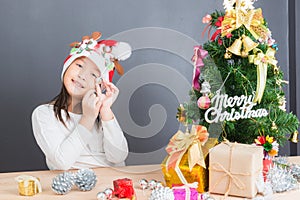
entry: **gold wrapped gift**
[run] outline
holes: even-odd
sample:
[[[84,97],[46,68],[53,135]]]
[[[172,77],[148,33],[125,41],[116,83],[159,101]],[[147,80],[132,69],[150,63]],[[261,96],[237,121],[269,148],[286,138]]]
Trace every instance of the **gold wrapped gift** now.
[[[211,150],[209,156],[210,161],[209,166],[209,190],[211,193],[224,194],[225,196],[230,195],[251,198],[255,197],[258,191],[257,192],[256,182],[259,181],[259,178],[262,173],[263,163],[263,147],[259,146],[243,144],[235,143],[225,142],[218,145]]]
[[[15,179],[18,183],[18,190],[20,195],[25,196],[32,196],[38,193],[42,192],[41,184],[40,183],[38,178],[31,176],[26,175],[22,175],[15,178]]]
[[[198,165],[194,166],[191,171],[189,170],[188,161],[188,155],[186,152],[183,156],[179,165],[179,168],[184,176],[187,182],[191,183],[196,182],[198,182],[198,186],[197,191],[202,193],[203,192],[208,190],[208,170]],[[168,157],[166,157],[163,162],[162,165],[162,171],[164,175],[165,180],[168,187],[172,187],[173,183],[174,185],[179,184],[183,184],[177,174],[174,168],[172,168],[167,171],[166,168],[166,161]]]
[[[170,139],[170,142],[166,149],[169,155],[165,158],[161,165],[165,180],[168,187],[172,187],[172,185],[185,185],[196,182],[198,183],[197,191],[202,193],[208,190],[208,171],[206,167],[208,163],[208,152],[211,147],[215,146],[217,142],[217,138],[208,138],[208,133],[206,127],[198,125],[199,126],[192,126],[190,133],[186,132],[186,133],[179,131]]]

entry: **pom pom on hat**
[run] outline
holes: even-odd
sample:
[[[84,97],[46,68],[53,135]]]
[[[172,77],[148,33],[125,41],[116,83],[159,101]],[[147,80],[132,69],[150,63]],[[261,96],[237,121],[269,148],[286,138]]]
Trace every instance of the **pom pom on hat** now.
[[[102,40],[98,42],[97,41],[101,36],[101,32],[93,32],[91,36],[82,36],[82,42],[74,42],[70,44],[72,48],[68,57],[65,59],[61,76],[61,80],[63,80],[64,73],[73,61],[80,57],[86,57],[92,60],[100,70],[102,78],[106,80],[111,82],[114,74],[114,69],[116,69],[119,74],[123,75],[124,71],[123,67],[119,64],[119,60],[123,61],[130,57],[131,53],[131,48],[129,44],[124,42],[120,42],[113,40]]]

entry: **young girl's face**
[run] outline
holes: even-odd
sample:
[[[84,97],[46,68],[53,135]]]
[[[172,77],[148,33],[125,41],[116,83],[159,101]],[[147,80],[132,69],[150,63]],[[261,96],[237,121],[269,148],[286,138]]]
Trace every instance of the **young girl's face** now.
[[[74,98],[82,99],[86,92],[92,89],[95,89],[95,82],[96,78],[100,77],[100,72],[97,66],[89,59],[85,57],[81,57],[72,62],[73,63],[69,66],[64,75],[63,82],[70,96]]]

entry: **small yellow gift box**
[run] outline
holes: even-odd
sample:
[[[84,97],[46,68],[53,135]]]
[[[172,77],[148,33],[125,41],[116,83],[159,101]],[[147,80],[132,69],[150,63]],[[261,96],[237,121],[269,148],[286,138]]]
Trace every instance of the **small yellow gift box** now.
[[[38,193],[42,192],[41,184],[40,183],[38,178],[31,176],[26,175],[22,175],[15,178],[15,179],[18,183],[18,190],[20,195],[25,196],[32,196]]]
[[[168,187],[172,187],[172,185],[178,185],[182,184],[187,185],[187,184],[197,182],[198,186],[197,191],[202,193],[208,190],[208,169],[205,167],[208,163],[208,157],[207,157],[209,149],[217,144],[217,138],[208,138],[208,133],[206,127],[198,125],[193,125],[190,132],[183,133],[182,131],[178,131],[171,139],[166,149],[169,155],[165,158],[161,165],[165,180]]]

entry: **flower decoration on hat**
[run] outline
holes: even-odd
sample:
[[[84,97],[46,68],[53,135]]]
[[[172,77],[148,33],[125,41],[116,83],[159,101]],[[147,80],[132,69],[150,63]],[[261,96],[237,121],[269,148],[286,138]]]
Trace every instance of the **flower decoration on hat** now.
[[[72,47],[73,47],[70,52],[70,55],[79,54],[86,54],[91,52],[89,51],[95,50],[98,43],[97,44],[97,40],[101,37],[101,33],[99,32],[93,32],[91,36],[83,36],[82,38],[82,42],[74,42],[69,45]]]

